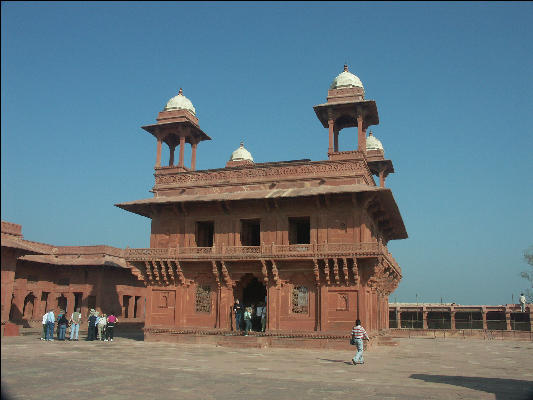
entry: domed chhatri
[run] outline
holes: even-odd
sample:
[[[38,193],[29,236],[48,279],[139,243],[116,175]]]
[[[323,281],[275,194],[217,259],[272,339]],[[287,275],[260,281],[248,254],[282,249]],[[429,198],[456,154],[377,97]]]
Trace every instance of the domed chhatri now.
[[[363,85],[360,79],[355,75],[348,71],[348,67],[345,63],[344,67],[344,71],[337,76],[333,81],[329,89],[341,89],[345,88],[358,87],[364,89]]]
[[[384,151],[383,145],[382,145],[381,141],[374,136],[372,132],[370,130],[369,135],[366,139],[366,149],[367,151],[378,150]]]
[[[248,150],[244,148],[244,144],[242,141],[239,148],[234,151],[233,152],[229,161],[231,162],[242,161],[249,161],[253,162],[253,158],[251,154]]]
[[[167,103],[163,111],[179,110],[181,109],[190,111],[194,115],[196,115],[194,107],[192,103],[188,98],[184,96],[181,87],[178,94],[178,95],[171,98]]]

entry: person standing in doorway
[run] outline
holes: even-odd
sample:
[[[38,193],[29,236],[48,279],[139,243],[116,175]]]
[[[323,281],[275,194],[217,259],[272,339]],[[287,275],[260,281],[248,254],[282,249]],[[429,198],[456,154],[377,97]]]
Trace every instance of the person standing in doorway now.
[[[521,308],[521,312],[525,312],[526,303],[526,299],[523,293],[521,293],[519,300]]]
[[[361,325],[361,320],[357,319],[351,333],[352,336],[352,340],[357,347],[357,352],[352,360],[352,364],[355,365],[360,364],[364,364],[363,353],[364,345],[362,340],[370,340],[366,331]]]
[[[251,307],[247,307],[245,310],[244,314],[245,332],[245,336],[248,336],[248,333],[252,326],[251,320],[252,316],[251,317],[252,312],[252,308]]]
[[[265,303],[263,303],[263,305],[261,313],[261,328],[262,332],[265,332],[266,326],[266,312],[267,308]]]
[[[81,315],[80,308],[77,308],[75,312],[70,316],[71,328],[70,338],[71,342],[73,340],[78,341],[79,328],[81,321]]]
[[[236,299],[233,307],[233,311],[235,316],[235,331],[240,331],[241,329],[242,320],[243,312],[243,307],[240,303],[238,299]]]

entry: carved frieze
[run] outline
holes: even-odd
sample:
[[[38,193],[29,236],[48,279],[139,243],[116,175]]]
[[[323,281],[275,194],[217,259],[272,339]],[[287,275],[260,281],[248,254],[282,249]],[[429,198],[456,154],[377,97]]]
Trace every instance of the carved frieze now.
[[[292,165],[244,168],[238,169],[224,169],[201,172],[190,172],[170,173],[156,172],[156,185],[200,186],[214,184],[228,184],[235,183],[239,184],[255,182],[276,181],[293,178],[301,178],[307,176],[320,176],[324,175],[337,176],[350,175],[352,177],[354,172],[358,172],[362,175],[367,175],[368,169],[363,161],[351,161],[347,162],[311,162],[301,165]]]

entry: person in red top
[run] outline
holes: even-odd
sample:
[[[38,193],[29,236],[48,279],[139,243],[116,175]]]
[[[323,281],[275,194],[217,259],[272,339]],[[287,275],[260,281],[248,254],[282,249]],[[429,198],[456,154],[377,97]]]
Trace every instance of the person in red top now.
[[[108,341],[113,341],[114,329],[115,324],[119,321],[118,320],[114,314],[112,312],[107,318],[107,327],[106,332]]]
[[[357,346],[357,352],[352,360],[352,364],[355,365],[360,364],[364,364],[363,353],[363,340],[370,340],[366,331],[361,325],[361,320],[357,319],[351,333],[354,344]]]

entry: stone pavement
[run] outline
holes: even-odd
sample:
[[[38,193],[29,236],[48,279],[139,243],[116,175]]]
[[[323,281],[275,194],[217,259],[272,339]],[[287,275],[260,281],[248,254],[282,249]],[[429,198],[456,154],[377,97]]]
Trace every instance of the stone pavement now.
[[[36,336],[2,337],[1,368],[2,390],[7,391],[9,399],[40,399],[45,398],[82,400],[87,399],[124,400],[143,399],[218,399],[222,400],[301,399],[410,399],[466,399],[533,400],[533,342],[522,342],[470,339],[432,339],[424,338],[398,339],[399,347],[376,347],[365,353],[365,365],[352,366],[350,362],[353,352],[336,350],[266,349],[249,348],[241,349],[203,345],[174,344],[119,338],[112,342],[42,342]]]

